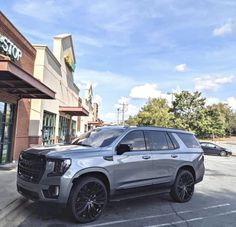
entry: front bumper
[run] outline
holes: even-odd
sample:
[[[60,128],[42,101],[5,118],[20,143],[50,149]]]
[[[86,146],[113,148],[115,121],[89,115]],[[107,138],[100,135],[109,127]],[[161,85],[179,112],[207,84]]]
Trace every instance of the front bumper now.
[[[17,177],[17,191],[25,197],[35,201],[41,201],[57,203],[63,204],[67,204],[67,202],[72,186],[71,180],[62,176],[63,177],[52,177],[41,180],[38,184],[29,182],[24,180],[19,177]],[[50,193],[51,188],[59,189],[59,191],[53,196],[49,196],[49,191]]]

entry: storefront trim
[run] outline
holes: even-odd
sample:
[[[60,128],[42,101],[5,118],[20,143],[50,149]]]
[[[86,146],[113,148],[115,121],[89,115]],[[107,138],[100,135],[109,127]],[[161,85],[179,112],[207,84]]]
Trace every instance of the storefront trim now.
[[[89,116],[89,112],[84,108],[82,107],[76,107],[62,106],[64,107],[60,106],[59,109],[60,112],[63,112],[72,116]]]
[[[30,98],[51,99],[55,99],[55,92],[53,91],[38,80],[20,68],[15,64],[9,60],[0,60],[0,69],[1,67],[0,76],[0,89],[5,91],[11,94],[15,94],[16,95],[20,98]]]

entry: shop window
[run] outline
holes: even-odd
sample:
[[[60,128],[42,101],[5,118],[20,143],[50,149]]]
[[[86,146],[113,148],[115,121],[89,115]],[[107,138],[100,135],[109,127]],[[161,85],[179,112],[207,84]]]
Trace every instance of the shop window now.
[[[55,142],[55,132],[56,118],[56,114],[55,114],[48,112],[44,111],[43,122],[42,134],[43,142],[44,145],[54,144]]]
[[[60,116],[59,121],[59,131],[58,136],[59,134],[58,142],[60,143],[64,143],[68,142],[69,138],[68,139],[69,135],[69,127],[70,119],[66,118],[67,117]]]
[[[12,136],[14,121],[14,113],[15,105],[13,104],[6,103],[0,102],[0,163],[5,163],[10,161],[11,155]]]
[[[72,120],[71,125],[71,134],[72,138],[75,138],[76,136],[76,121]]]

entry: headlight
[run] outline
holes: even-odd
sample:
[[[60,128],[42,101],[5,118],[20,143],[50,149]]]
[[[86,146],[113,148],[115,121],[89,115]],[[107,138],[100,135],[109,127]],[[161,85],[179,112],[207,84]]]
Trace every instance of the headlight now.
[[[48,159],[47,161],[49,165],[52,165],[53,171],[49,173],[48,172],[48,176],[62,176],[69,168],[71,164],[71,159]]]

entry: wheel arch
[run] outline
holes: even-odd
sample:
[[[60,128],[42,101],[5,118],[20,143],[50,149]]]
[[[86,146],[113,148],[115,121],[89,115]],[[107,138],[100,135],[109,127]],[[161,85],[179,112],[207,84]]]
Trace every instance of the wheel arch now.
[[[72,183],[73,185],[71,191],[73,188],[82,178],[87,177],[93,177],[97,178],[103,182],[107,189],[107,191],[109,196],[111,189],[111,184],[109,175],[105,169],[101,168],[88,168],[90,169],[85,169],[82,171],[77,172],[73,178]]]
[[[194,181],[196,181],[196,173],[194,167],[190,165],[184,165],[180,167],[177,172],[175,178],[181,170],[187,170],[192,173],[193,177],[194,177]]]

